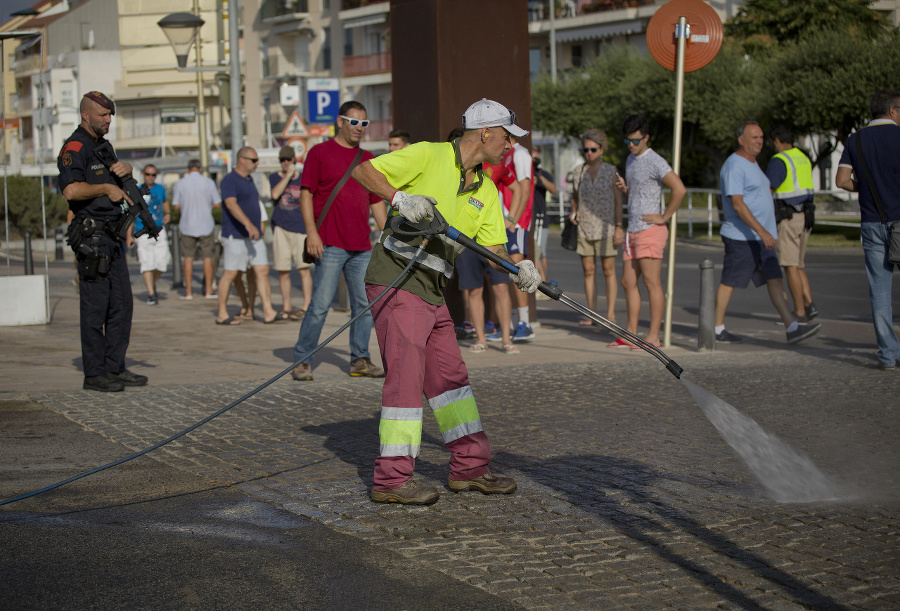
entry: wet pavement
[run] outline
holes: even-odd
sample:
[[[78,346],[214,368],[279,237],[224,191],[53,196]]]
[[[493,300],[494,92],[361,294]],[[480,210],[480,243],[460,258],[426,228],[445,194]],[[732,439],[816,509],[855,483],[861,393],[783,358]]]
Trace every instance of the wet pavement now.
[[[474,608],[585,609],[636,608],[894,609],[900,606],[900,440],[896,399],[900,373],[875,369],[871,328],[861,317],[823,318],[822,334],[791,348],[769,314],[734,302],[734,330],[749,334],[747,343],[704,354],[696,350],[696,313],[687,305],[675,309],[673,346],[665,351],[684,368],[686,377],[729,403],[814,462],[836,484],[837,500],[777,504],[712,426],[682,384],[649,354],[607,349],[609,332],[579,327],[575,313],[555,302],[540,301],[538,337],[513,357],[494,350],[465,356],[486,431],[492,440],[495,469],[518,479],[519,490],[510,496],[453,493],[444,487],[448,460],[435,424],[426,414],[417,478],[443,489],[439,503],[424,508],[374,504],[367,499],[377,442],[381,380],[348,377],[346,335],[324,349],[312,383],[283,378],[213,421],[146,456],[31,499],[0,507],[0,607],[45,608],[96,601],[97,608],[135,608],[113,594],[146,569],[145,608],[308,608],[318,600],[326,608]],[[40,327],[0,328],[1,452],[0,498],[8,498],[148,447],[226,406],[289,365],[299,322],[214,327],[214,302],[179,300],[173,290],[153,308],[137,301],[129,367],[152,378],[149,386],[106,395],[80,390],[77,300],[60,267],[50,281],[54,323]],[[114,580],[98,581],[97,572],[77,562],[81,554],[117,568]],[[347,313],[331,312],[323,338],[349,319]],[[70,574],[78,594],[48,576],[46,571]],[[21,419],[43,413],[48,422],[28,428]],[[53,446],[63,436],[74,445]]]

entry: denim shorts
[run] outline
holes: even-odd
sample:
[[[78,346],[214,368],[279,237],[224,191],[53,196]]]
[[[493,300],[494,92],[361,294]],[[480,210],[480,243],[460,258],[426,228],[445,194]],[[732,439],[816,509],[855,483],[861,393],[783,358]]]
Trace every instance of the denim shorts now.
[[[757,240],[747,241],[730,239],[723,236],[722,238],[725,248],[725,253],[721,278],[721,284],[735,288],[746,288],[752,279],[757,288],[769,280],[782,278],[780,266],[774,249],[766,249],[761,241]]]

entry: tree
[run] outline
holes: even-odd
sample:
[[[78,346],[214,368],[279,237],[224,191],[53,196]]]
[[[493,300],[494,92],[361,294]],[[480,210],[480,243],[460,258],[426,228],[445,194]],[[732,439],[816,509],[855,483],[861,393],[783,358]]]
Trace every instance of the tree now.
[[[43,236],[43,225],[41,205],[41,192],[39,179],[20,176],[6,176],[6,191],[8,195],[8,212],[10,221],[21,233],[28,232],[35,236]],[[47,228],[50,232],[57,226],[65,221],[68,206],[66,200],[59,194],[51,193],[49,187],[44,187],[44,193],[46,197],[45,206]],[[4,199],[0,195],[0,202]]]
[[[725,23],[725,34],[743,42],[746,50],[752,52],[788,42],[801,40],[812,33],[825,31],[840,32],[846,35],[864,38],[874,38],[891,29],[891,24],[879,13],[871,8],[875,0],[747,0],[734,18]]]

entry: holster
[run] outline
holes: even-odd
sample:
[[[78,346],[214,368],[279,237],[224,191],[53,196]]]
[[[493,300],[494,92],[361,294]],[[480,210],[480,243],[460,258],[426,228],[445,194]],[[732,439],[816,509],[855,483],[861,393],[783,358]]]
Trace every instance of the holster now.
[[[775,210],[776,224],[784,220],[791,220],[795,211],[793,207],[784,203],[780,200],[775,200]]]
[[[111,258],[100,250],[100,241],[103,233],[111,234],[115,241],[115,223],[97,220],[87,216],[81,215],[75,217],[68,228],[66,241],[77,257],[79,278],[89,282],[95,282],[106,277],[109,272]]]
[[[806,230],[810,230],[814,227],[815,219],[815,204],[811,202],[807,202],[804,206],[805,225],[804,225]]]

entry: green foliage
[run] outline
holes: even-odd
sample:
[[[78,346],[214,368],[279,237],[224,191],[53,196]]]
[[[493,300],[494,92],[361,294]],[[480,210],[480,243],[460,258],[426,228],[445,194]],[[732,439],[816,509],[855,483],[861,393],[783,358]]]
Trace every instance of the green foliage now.
[[[725,24],[725,35],[743,41],[748,52],[760,51],[782,43],[801,40],[813,33],[825,31],[842,33],[846,35],[864,38],[875,38],[892,27],[881,14],[870,9],[875,0],[746,0],[736,16]]]
[[[35,237],[43,237],[43,226],[41,204],[41,192],[39,179],[20,176],[6,176],[6,191],[8,195],[8,211],[10,223],[22,233],[29,232]],[[68,207],[66,200],[60,195],[51,192],[49,187],[44,187],[44,193],[46,198],[45,205],[47,232],[51,232],[59,225],[64,223]],[[3,194],[0,192],[0,203],[3,203]]]

